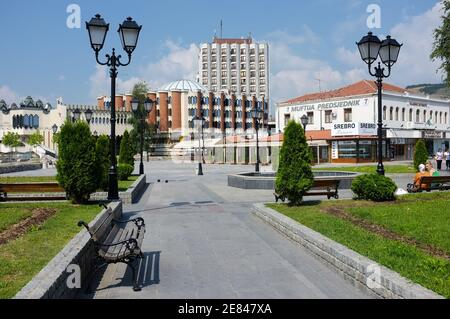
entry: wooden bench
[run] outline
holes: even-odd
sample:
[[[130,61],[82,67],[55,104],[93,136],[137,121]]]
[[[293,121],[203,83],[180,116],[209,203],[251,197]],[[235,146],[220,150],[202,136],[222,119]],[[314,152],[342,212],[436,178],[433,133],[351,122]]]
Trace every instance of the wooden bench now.
[[[434,190],[438,190],[442,191],[446,190],[450,190],[450,176],[423,176],[420,181],[419,183],[420,187],[418,188],[413,184],[408,184],[407,187],[407,191],[410,193],[418,193],[423,192],[425,191],[430,192]],[[430,186],[426,188],[422,188],[422,185],[428,185]]]
[[[327,196],[328,199],[334,198],[339,199],[338,191],[340,180],[332,179],[315,179],[312,186],[310,190],[308,190],[303,196]],[[276,192],[274,194],[277,203],[281,199],[283,202],[287,199]]]
[[[106,212],[92,229],[83,221],[78,222],[79,227],[84,226],[89,233],[96,251],[96,258],[94,261],[96,264],[95,270],[92,272],[91,279],[94,278],[95,273],[110,264],[123,263],[127,264],[132,269],[133,279],[133,291],[140,291],[141,287],[138,284],[138,280],[135,266],[133,265],[134,261],[144,258],[141,249],[145,231],[145,224],[143,218],[138,218],[124,221],[115,219],[113,212],[111,208],[107,208]],[[90,284],[86,287],[90,293]]]
[[[42,182],[40,183],[0,183],[0,201],[5,201],[9,199],[14,200],[27,200],[31,199],[36,200],[59,199],[66,199],[66,196],[57,196],[49,194],[48,196],[30,197],[24,197],[8,198],[8,193],[51,193],[66,192],[58,183],[54,182]]]

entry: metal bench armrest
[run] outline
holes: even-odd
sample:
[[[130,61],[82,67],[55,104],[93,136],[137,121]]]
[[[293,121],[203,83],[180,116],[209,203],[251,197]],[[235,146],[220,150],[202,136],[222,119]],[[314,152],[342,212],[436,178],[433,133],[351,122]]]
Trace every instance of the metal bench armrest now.
[[[135,223],[138,228],[145,227],[145,223],[143,218],[139,217],[134,219],[128,220],[121,220],[113,219],[114,224],[115,223],[122,224],[126,224],[131,222]]]
[[[119,242],[108,244],[96,242],[95,244],[99,247],[109,248],[112,247],[120,245],[125,245],[129,250],[133,250],[137,248],[138,248],[138,243],[136,239],[132,238]]]

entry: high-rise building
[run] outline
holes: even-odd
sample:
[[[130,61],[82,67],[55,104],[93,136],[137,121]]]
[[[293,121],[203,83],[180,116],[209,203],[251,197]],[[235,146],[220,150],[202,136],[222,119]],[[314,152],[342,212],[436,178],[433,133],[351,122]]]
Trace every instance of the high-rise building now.
[[[221,38],[214,37],[213,42],[201,44],[199,56],[199,73],[197,78],[198,82],[213,92],[219,92],[228,91],[229,93],[242,94],[249,96],[255,95],[258,99],[262,97],[269,102],[269,48],[267,43],[254,43],[252,38],[239,39]]]

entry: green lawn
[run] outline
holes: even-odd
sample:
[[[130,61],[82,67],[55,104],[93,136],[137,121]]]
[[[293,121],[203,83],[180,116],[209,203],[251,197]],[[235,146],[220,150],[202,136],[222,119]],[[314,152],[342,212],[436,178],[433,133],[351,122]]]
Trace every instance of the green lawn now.
[[[13,176],[15,177],[0,177],[0,183],[23,183],[44,182],[56,182],[56,177],[54,176],[21,176],[17,177]],[[137,180],[138,176],[130,176],[127,181],[119,181],[118,183],[119,191],[125,191]]]
[[[320,168],[313,168],[313,170],[318,171],[342,171],[346,172],[367,173],[375,173],[378,165],[368,165],[366,166],[346,166],[342,167]],[[386,165],[384,166],[386,174],[397,174],[410,173],[412,174],[416,172],[413,166],[405,165]]]
[[[53,208],[57,210],[57,214],[48,219],[41,227],[34,227],[25,234],[17,239],[0,246],[0,299],[5,298],[11,298],[37,274],[80,230],[76,223],[80,220],[91,221],[101,210],[97,204],[85,205],[74,205],[67,202],[61,203],[38,203],[16,204],[0,204],[0,225],[12,224],[14,218],[18,221],[24,218],[28,213],[29,209],[38,208]]]
[[[407,278],[450,299],[450,260],[433,256],[410,244],[390,239],[368,231],[347,221],[325,212],[328,207],[339,208],[363,219],[382,226],[387,229],[416,240],[421,243],[430,245],[450,254],[450,212],[448,208],[450,204],[450,193],[441,193],[410,195],[403,197],[395,203],[381,203],[346,201],[307,203],[299,207],[289,207],[283,204],[269,204],[268,206],[280,212],[306,226],[395,271]]]

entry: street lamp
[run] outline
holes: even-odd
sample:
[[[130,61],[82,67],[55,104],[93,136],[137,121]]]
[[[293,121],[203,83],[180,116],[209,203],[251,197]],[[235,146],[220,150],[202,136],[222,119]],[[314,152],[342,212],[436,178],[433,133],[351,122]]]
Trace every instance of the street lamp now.
[[[303,115],[300,120],[301,120],[301,124],[303,125],[305,135],[306,137],[306,128],[308,124],[309,120],[307,115]]]
[[[73,113],[73,118],[75,122],[79,120],[81,115],[81,112],[78,108],[74,110]]]
[[[204,119],[201,113],[200,116],[195,116],[193,119],[194,127],[197,129],[198,133],[202,135],[201,137],[203,140],[203,127]],[[198,168],[198,172],[197,175],[203,175],[202,164],[202,156],[203,155],[199,154]],[[201,140],[199,135],[199,151],[201,148]]]
[[[131,103],[132,109],[135,114],[138,118],[140,122],[141,127],[140,134],[140,170],[139,174],[142,175],[144,174],[143,153],[144,135],[143,137],[145,120],[148,115],[152,110],[153,106],[153,101],[148,98],[145,100],[144,104],[144,108],[143,112],[139,112],[139,100],[135,98],[134,98]]]
[[[95,53],[96,60],[98,64],[110,67],[111,87],[111,102],[110,109],[111,113],[110,120],[111,125],[110,158],[111,164],[109,174],[108,200],[119,200],[118,189],[118,184],[116,158],[116,136],[115,127],[116,121],[115,104],[116,80],[118,73],[117,68],[120,66],[128,66],[131,62],[131,56],[136,47],[142,26],[139,25],[129,17],[120,25],[118,31],[121,41],[123,50],[127,53],[128,57],[127,63],[120,62],[121,55],[116,56],[114,47],[111,55],[106,54],[106,62],[99,61],[99,51],[103,48],[109,26],[99,14],[86,23],[86,27],[88,31],[91,46]]]
[[[397,61],[402,44],[399,44],[396,40],[391,38],[391,36],[387,36],[385,40],[381,41],[378,37],[369,32],[368,35],[363,37],[357,44],[362,59],[368,66],[369,74],[377,78],[378,98],[378,160],[377,173],[381,175],[385,174],[382,156],[382,146],[383,136],[382,132],[383,128],[382,109],[382,84],[383,78],[386,78],[390,76],[392,67]],[[372,64],[375,63],[379,56],[381,60],[372,71]],[[381,66],[381,62],[388,68],[387,73],[385,73],[385,68]]]
[[[85,111],[85,114],[86,120],[88,124],[89,126],[92,118],[93,112],[93,111],[89,109]]]
[[[256,152],[257,158],[255,166],[255,172],[258,173],[260,172],[259,165],[260,161],[259,152],[259,136],[258,134],[260,122],[263,116],[263,113],[261,109],[256,107],[252,109],[251,114],[252,117],[255,122],[256,134]]]
[[[58,127],[55,123],[52,127],[52,130],[53,134],[56,134],[58,129]]]

